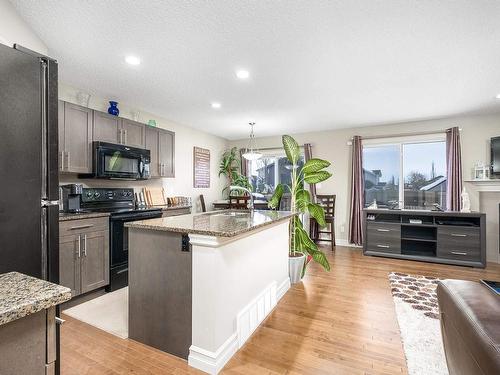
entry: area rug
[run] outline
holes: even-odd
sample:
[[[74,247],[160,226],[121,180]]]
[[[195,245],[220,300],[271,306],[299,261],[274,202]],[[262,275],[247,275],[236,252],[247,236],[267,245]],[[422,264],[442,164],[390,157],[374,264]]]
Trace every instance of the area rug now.
[[[128,338],[128,287],[126,287],[91,300],[78,305],[63,311],[64,314],[79,320],[119,337],[124,339]]]
[[[409,374],[410,375],[448,375],[447,367],[444,353],[440,329],[439,312],[437,301],[436,289],[439,279],[431,277],[411,275],[395,272],[391,272],[389,278],[394,302]]]

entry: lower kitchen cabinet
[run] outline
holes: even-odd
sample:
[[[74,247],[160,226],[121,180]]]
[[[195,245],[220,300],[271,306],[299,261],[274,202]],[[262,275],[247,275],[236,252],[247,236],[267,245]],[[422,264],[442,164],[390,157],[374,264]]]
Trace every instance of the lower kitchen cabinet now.
[[[55,375],[55,362],[57,357],[56,338],[55,306],[48,309],[40,311],[1,326],[0,327],[0,374],[5,375],[18,375],[22,374],[37,375]]]
[[[59,262],[60,284],[71,289],[73,297],[99,288],[109,284],[109,227],[107,218],[99,218],[97,219],[88,219],[65,221],[60,223],[60,249]]]

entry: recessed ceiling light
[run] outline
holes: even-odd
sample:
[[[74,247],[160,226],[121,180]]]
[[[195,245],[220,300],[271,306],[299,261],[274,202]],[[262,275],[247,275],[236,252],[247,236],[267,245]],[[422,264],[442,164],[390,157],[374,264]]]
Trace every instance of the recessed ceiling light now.
[[[221,108],[221,104],[217,102],[213,102],[212,104],[211,102],[211,107],[215,109],[217,109]]]
[[[496,99],[500,99],[500,94],[497,94],[496,97]]]
[[[131,56],[127,56],[125,59],[126,62],[131,65],[139,65],[141,61],[139,57],[130,55]]]
[[[249,72],[246,70],[239,70],[236,72],[236,76],[240,79],[244,80],[249,78]]]

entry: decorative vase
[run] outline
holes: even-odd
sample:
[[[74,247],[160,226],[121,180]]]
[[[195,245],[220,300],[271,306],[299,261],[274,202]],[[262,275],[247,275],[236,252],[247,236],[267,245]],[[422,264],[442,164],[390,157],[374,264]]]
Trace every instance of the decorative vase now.
[[[117,106],[118,104],[118,102],[114,101],[109,101],[110,107],[109,105],[108,112],[108,113],[112,115],[117,116],[119,115],[119,110]]]
[[[297,283],[301,281],[302,272],[304,265],[305,259],[305,255],[301,253],[296,253],[296,256],[289,255],[289,270],[290,282],[293,284]]]

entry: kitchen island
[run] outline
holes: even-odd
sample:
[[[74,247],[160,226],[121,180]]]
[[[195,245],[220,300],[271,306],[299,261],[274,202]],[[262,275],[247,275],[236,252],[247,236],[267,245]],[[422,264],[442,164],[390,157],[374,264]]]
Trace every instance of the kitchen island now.
[[[290,286],[288,271],[288,223],[292,216],[291,212],[269,211],[241,211],[221,211],[139,221],[125,224],[129,229],[129,337],[135,340],[188,360],[189,365],[209,373],[217,373],[232,356],[245,342],[274,307]]]

